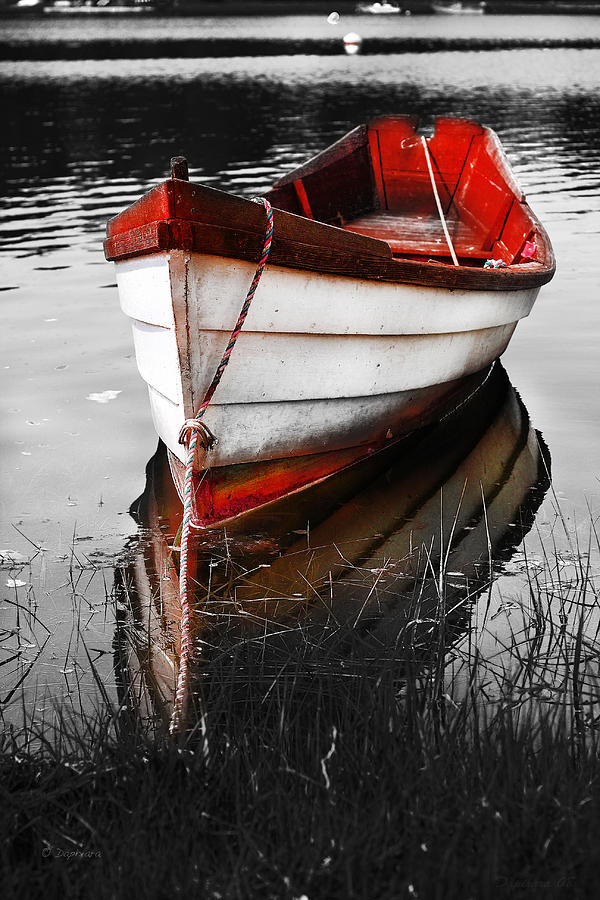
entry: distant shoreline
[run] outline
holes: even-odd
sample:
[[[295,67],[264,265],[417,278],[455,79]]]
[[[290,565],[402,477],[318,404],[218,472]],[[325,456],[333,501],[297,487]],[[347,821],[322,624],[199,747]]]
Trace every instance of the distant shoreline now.
[[[6,62],[32,61],[37,62],[77,60],[103,61],[127,59],[213,59],[237,57],[310,56],[344,56],[344,49],[340,39],[255,38],[207,39],[200,38],[159,40],[154,39],[124,40],[91,39],[74,41],[55,36],[51,41],[38,39],[22,41],[0,40],[0,57]],[[472,52],[485,52],[503,50],[600,49],[600,39],[596,37],[568,39],[497,38],[491,35],[486,39],[464,38],[447,40],[436,38],[365,38],[362,47],[363,55],[399,53]]]
[[[327,15],[334,10],[343,15],[356,15],[359,0],[329,0],[308,0],[292,3],[287,0],[211,0],[180,0],[174,4],[158,1],[154,6],[150,0],[147,8],[124,2],[123,7],[131,5],[131,15],[180,17],[203,16],[212,17],[245,16],[283,16],[311,14]],[[577,0],[531,0],[487,0],[485,14],[500,15],[600,15],[600,2],[581,2]],[[129,11],[121,8],[116,11],[109,6],[99,7],[82,5],[50,10],[51,2],[35,7],[17,7],[15,0],[0,0],[0,18],[32,19],[53,16],[109,16],[117,11],[126,16]],[[432,0],[410,0],[404,3],[399,0],[398,5],[406,14],[424,15],[433,14]],[[112,6],[119,6],[117,1]]]

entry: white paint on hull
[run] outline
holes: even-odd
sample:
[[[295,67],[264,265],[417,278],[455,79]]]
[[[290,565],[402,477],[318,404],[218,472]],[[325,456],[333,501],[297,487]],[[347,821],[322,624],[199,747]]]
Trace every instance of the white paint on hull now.
[[[182,398],[177,345],[174,330],[155,326],[142,322],[134,320],[132,324],[133,336],[137,365],[142,378],[150,385],[174,403],[180,403]]]
[[[267,266],[226,371],[204,419],[220,440],[207,462],[223,465],[354,446],[393,431],[406,430],[414,410],[440,399],[450,383],[485,368],[505,350],[519,318],[528,314],[539,290],[501,292],[461,291],[392,284]],[[132,318],[137,364],[149,387],[153,418],[159,436],[180,459],[184,455],[177,439],[183,419],[194,414],[205,395],[234,326],[254,272],[254,264],[175,250],[116,263],[121,308]]]
[[[168,255],[164,252],[123,261],[116,264],[117,280],[121,307],[124,313],[134,320],[169,328],[174,328],[173,308],[170,300],[171,294]]]
[[[515,328],[515,323],[496,327],[447,335],[356,336],[241,333],[215,398],[219,404],[267,402],[320,399],[337,399],[361,396],[375,396],[428,387],[479,371],[503,352]],[[205,332],[200,336],[201,357],[192,377],[192,389],[197,397],[206,392],[227,344],[230,332]]]
[[[445,384],[422,389],[364,397],[351,397],[333,401],[329,399],[222,405],[211,405],[203,419],[215,435],[227,436],[226,440],[220,438],[203,463],[212,466],[225,465],[247,459],[249,445],[254,449],[252,459],[267,460],[351,447],[375,440],[384,440],[387,433],[397,437],[411,430],[424,410],[439,401],[453,386]],[[183,462],[182,446],[169,447]]]
[[[246,319],[245,330],[250,332],[351,335],[447,334],[456,331],[476,330],[514,322],[528,315],[540,288],[512,291],[464,291],[327,275],[267,265]],[[196,307],[197,325],[202,330],[232,332],[255,271],[255,263],[195,253],[188,255],[187,276],[190,301]],[[179,251],[117,262],[119,290],[123,311],[132,318],[143,316],[143,321],[168,327],[173,325],[173,312],[156,298],[164,289],[169,290],[169,258],[184,254]]]

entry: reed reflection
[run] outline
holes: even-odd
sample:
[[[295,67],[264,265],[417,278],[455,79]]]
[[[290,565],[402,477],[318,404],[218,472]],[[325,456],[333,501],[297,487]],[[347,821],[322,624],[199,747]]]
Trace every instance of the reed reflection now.
[[[230,680],[236,698],[248,700],[249,692],[270,690],[280,677],[321,679],[377,676],[383,667],[392,667],[400,684],[407,666],[427,667],[442,642],[445,650],[466,634],[473,606],[523,538],[549,485],[549,454],[501,365],[496,364],[484,384],[457,410],[440,423],[413,434],[390,453],[380,453],[357,476],[356,467],[265,510],[247,515],[227,528],[197,533],[193,545],[194,621],[196,690],[205,695],[214,680]],[[146,491],[131,508],[141,531],[128,563],[117,570],[118,624],[115,647],[121,700],[144,716],[167,722],[172,710],[179,655],[178,537],[182,509],[170,475],[165,448],[161,445],[148,465]]]

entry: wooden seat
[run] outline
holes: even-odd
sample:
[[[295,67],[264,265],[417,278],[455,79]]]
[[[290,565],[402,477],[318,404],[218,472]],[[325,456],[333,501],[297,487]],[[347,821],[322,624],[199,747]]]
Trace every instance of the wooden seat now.
[[[378,210],[345,223],[343,227],[349,231],[386,241],[389,245],[394,255],[421,256],[449,256],[449,250],[440,220],[438,216],[416,216],[403,214],[398,212]],[[485,259],[490,255],[488,250],[481,249],[481,235],[454,214],[447,217],[447,226],[457,255],[462,258]]]

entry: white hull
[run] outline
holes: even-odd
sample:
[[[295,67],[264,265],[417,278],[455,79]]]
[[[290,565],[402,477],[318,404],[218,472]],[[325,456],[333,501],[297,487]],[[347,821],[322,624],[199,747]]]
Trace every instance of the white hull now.
[[[203,420],[219,439],[203,463],[220,466],[350,447],[410,429],[411,421],[448,391],[452,383],[485,368],[504,351],[519,319],[529,314],[540,288],[511,291],[471,291],[388,283],[350,277],[331,276],[267,265],[227,368]],[[156,431],[170,450],[183,460],[183,449],[177,442],[183,420],[194,415],[211,382],[255,272],[253,263],[185,251],[170,251],[116,262],[120,300],[123,310],[132,320],[138,368],[148,385]]]

